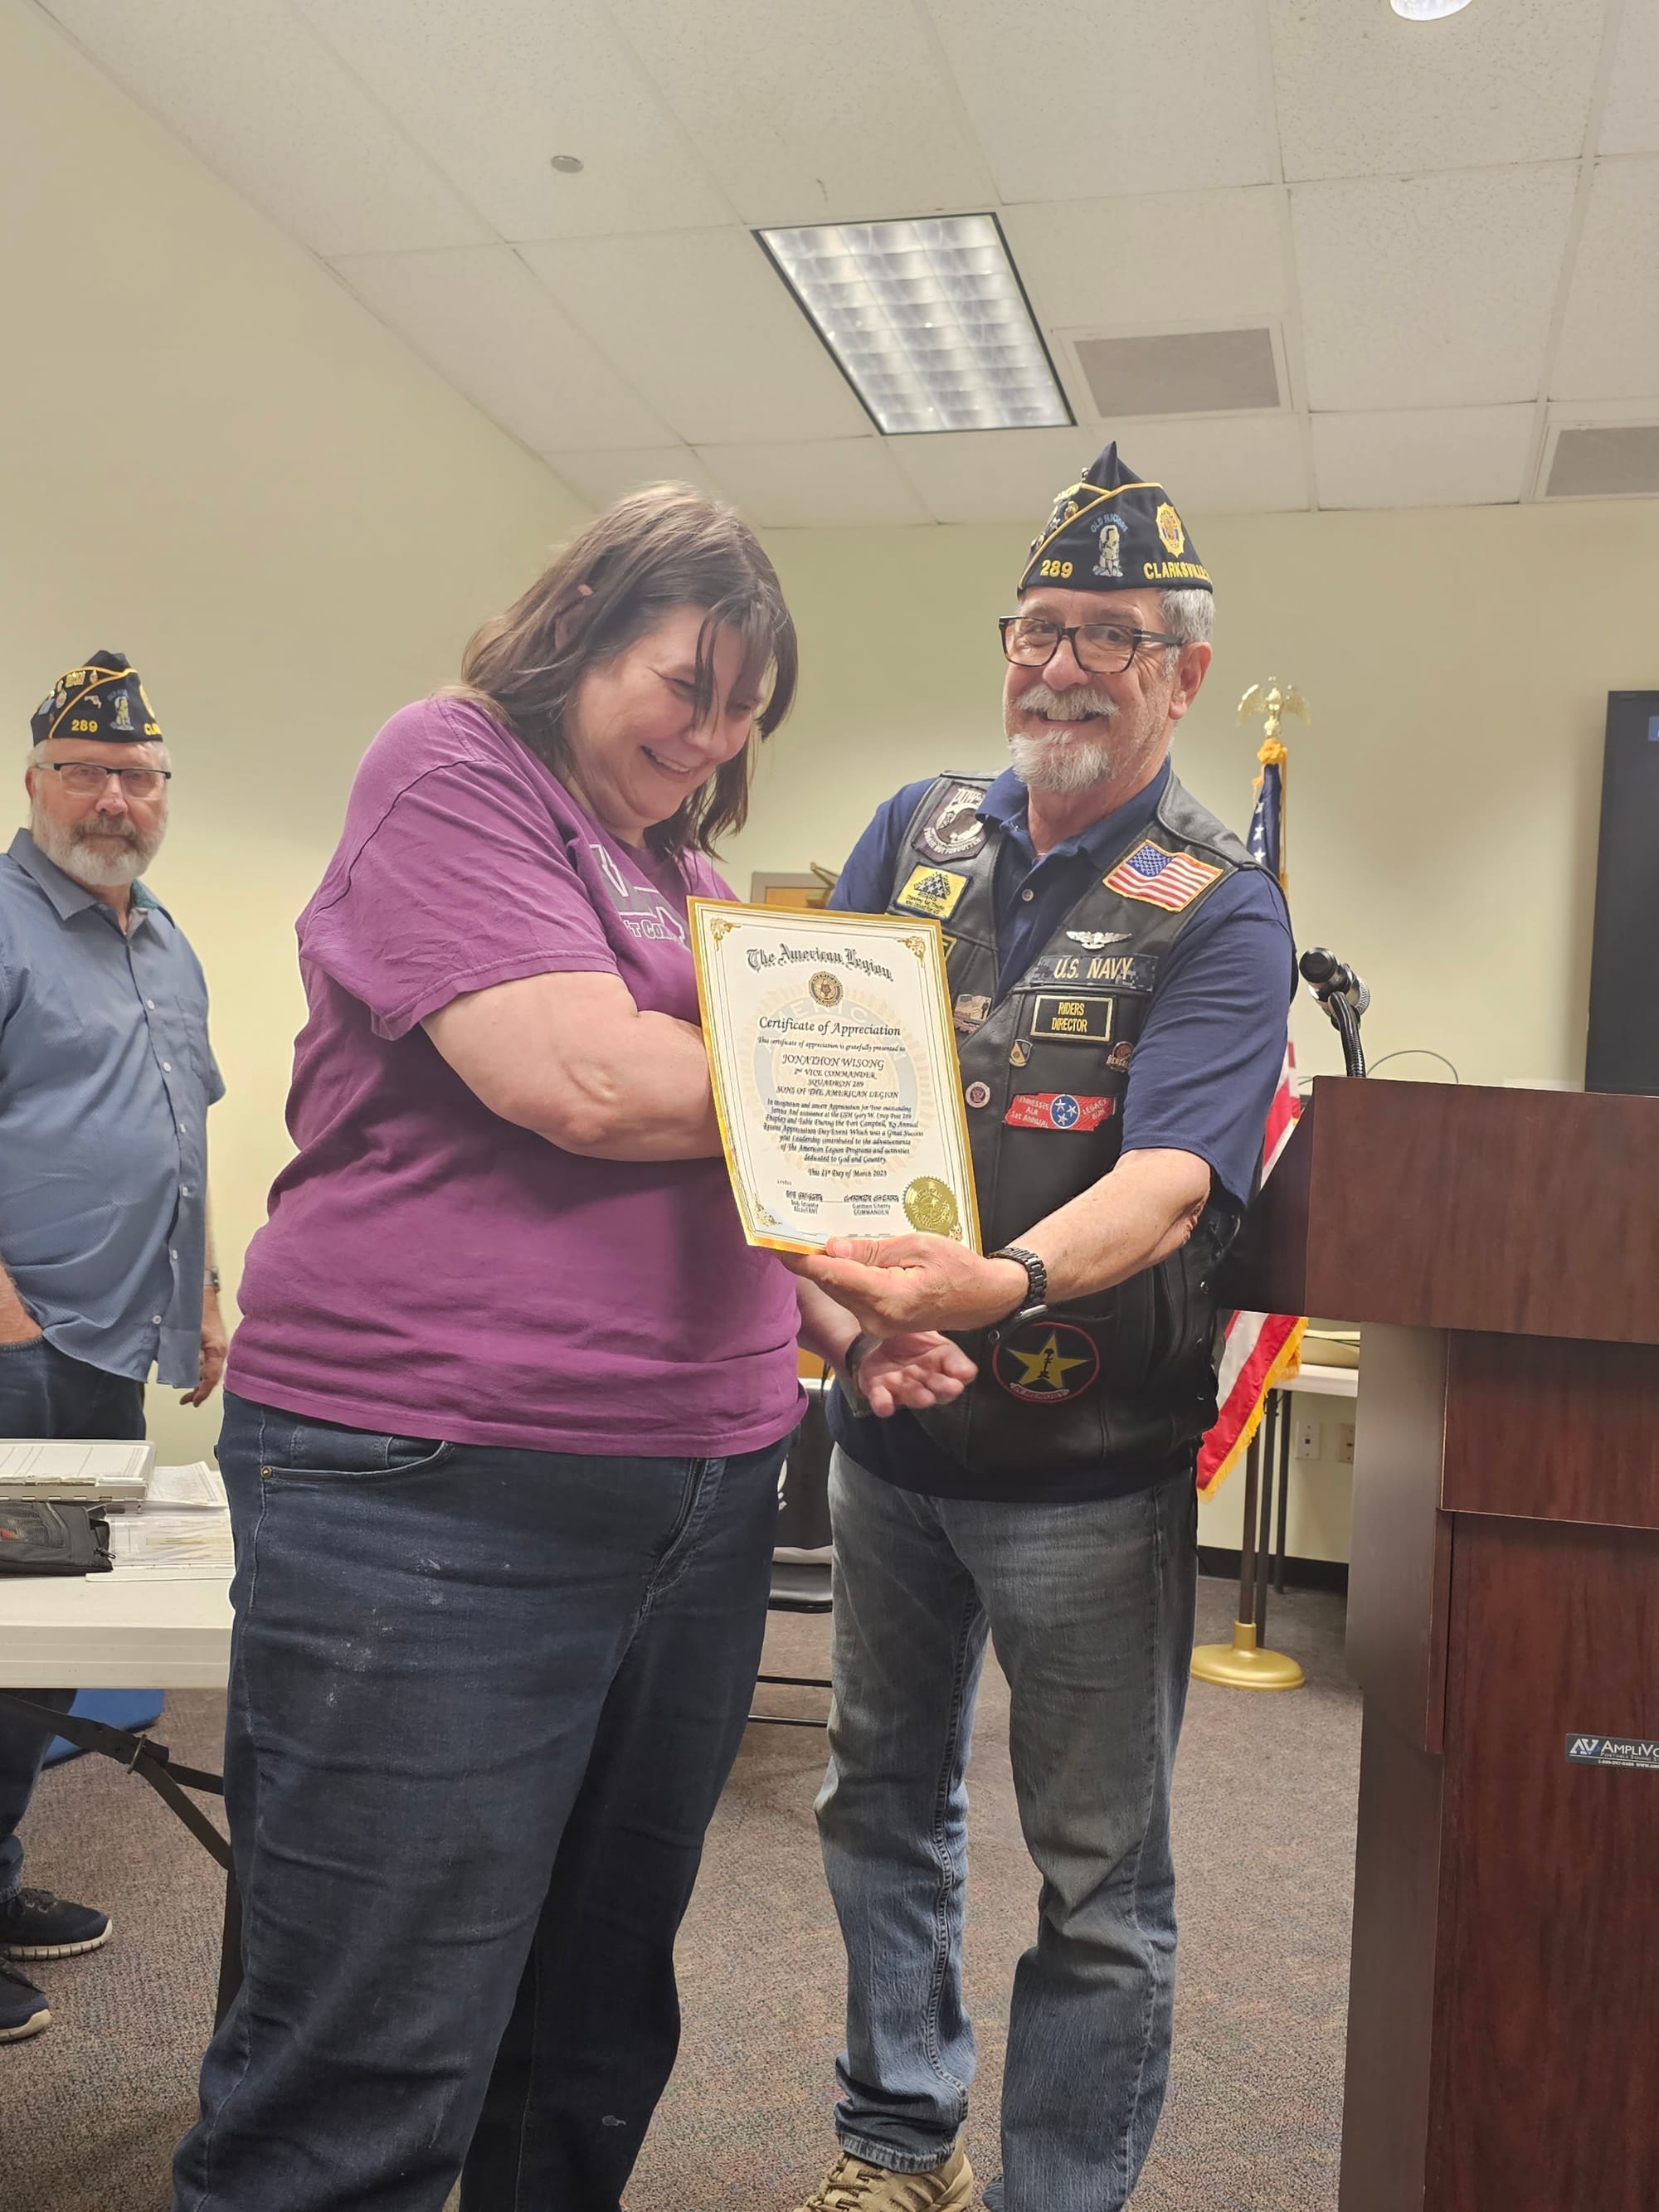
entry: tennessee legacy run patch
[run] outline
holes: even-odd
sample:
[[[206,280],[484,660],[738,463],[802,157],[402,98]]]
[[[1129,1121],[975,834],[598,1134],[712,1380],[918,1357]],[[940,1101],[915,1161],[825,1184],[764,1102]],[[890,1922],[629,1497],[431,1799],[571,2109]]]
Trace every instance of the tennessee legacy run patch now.
[[[1102,879],[1106,888],[1120,895],[1173,912],[1183,910],[1223,873],[1223,870],[1184,854],[1170,852],[1146,839]]]
[[[1098,1128],[1116,1110],[1115,1099],[1084,1094],[1016,1094],[1003,1118],[1006,1125],[1017,1127],[1086,1132]]]

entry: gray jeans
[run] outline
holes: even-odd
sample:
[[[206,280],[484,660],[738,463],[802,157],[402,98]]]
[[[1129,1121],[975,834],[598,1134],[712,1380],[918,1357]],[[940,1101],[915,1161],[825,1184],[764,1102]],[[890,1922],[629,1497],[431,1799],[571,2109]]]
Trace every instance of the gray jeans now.
[[[1190,1662],[1194,1601],[1196,1496],[1189,1474],[1122,1498],[1083,1504],[1023,1504],[941,1499],[896,1489],[836,1451],[830,1480],[836,1553],[831,1759],[817,1807],[824,1863],[848,1954],[848,2045],[838,2063],[837,2132],[844,2148],[893,2170],[927,2171],[945,2159],[966,2115],[975,2045],[960,1984],[966,1881],[966,1783],[973,1711],[988,1630],[1011,1687],[1011,1756],[1023,1836],[1042,1878],[1036,1940],[1019,1960],[1012,1994],[1002,2105],[1003,2199],[1007,2212],[1117,2212],[1134,2185],[1162,2109],[1169,2067],[1176,1944],[1169,1794]]]

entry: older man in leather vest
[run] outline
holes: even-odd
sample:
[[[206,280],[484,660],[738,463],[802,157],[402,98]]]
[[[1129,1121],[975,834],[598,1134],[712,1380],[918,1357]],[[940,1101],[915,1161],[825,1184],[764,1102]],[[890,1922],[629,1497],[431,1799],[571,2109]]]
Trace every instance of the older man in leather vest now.
[[[975,2057],[959,1975],[965,1887],[965,1779],[975,1696],[988,1632],[1010,1682],[1012,1767],[1024,1840],[1042,1876],[1037,1936],[1015,1973],[1002,2097],[1002,2174],[986,2197],[1008,2212],[1118,2212],[1133,2187],[1158,2122],[1168,2077],[1176,1943],[1169,1798],[1193,1634],[1196,1445],[1215,1413],[1216,1274],[1250,1194],[1284,1047],[1295,952],[1279,886],[1172,775],[1169,753],[1210,663],[1212,584],[1168,494],[1121,463],[1114,444],[1060,499],[1029,553],[1002,635],[1009,768],[993,780],[964,772],[907,787],[882,808],[848,860],[834,904],[938,918],[945,932],[987,1257],[940,1236],[842,1243],[793,1263],[859,1320],[832,1408],[836,1709],[818,1823],[850,1964],[847,2045],[838,2064],[840,2158],[802,2212],[957,2212],[974,2189],[960,2136]],[[856,1388],[860,1350],[869,1340],[924,1328],[949,1331],[978,1370],[961,1397],[929,1413],[873,1413]]]

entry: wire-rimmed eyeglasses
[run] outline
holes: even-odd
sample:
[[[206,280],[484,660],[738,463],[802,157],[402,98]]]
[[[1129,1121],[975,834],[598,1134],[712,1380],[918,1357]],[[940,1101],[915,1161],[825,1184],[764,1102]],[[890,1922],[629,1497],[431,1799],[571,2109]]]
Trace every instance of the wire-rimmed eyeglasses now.
[[[110,776],[119,778],[126,798],[142,799],[155,797],[172,774],[170,770],[143,765],[107,766],[102,763],[76,760],[65,762],[47,762],[36,764],[59,775],[64,787],[78,796],[100,795]]]

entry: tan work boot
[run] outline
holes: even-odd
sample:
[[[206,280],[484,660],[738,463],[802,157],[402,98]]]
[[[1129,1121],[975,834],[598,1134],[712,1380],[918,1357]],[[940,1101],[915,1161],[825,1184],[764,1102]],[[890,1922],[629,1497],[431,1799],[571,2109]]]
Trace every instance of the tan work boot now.
[[[919,2172],[896,2172],[873,2165],[849,2153],[843,2153],[820,2185],[795,2212],[964,2212],[973,2193],[974,2178],[968,2158],[959,2145],[941,2168]]]

